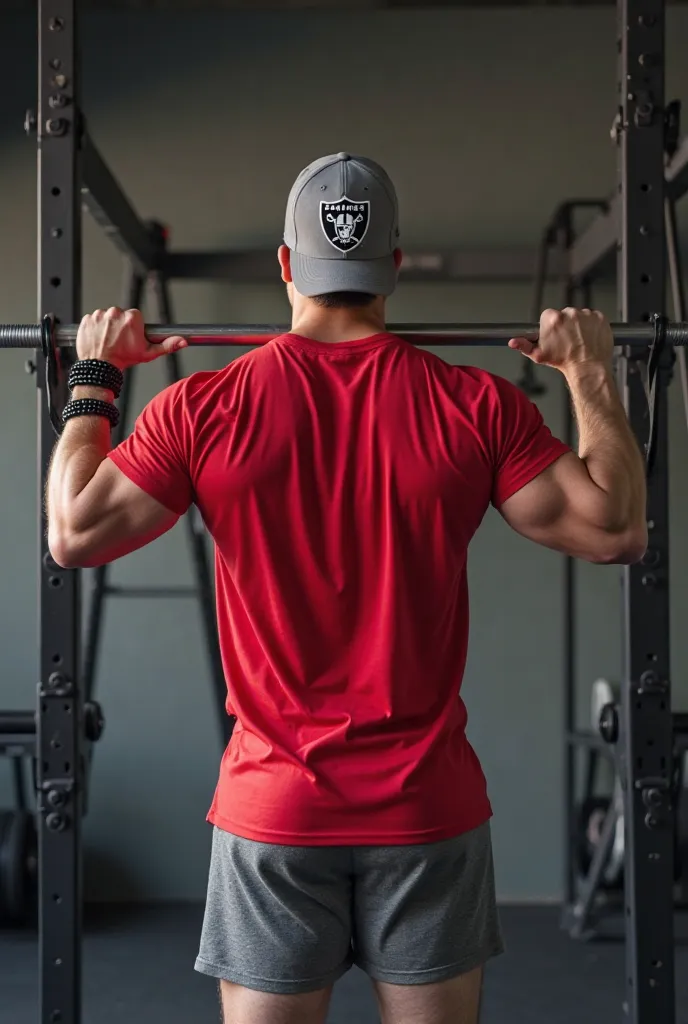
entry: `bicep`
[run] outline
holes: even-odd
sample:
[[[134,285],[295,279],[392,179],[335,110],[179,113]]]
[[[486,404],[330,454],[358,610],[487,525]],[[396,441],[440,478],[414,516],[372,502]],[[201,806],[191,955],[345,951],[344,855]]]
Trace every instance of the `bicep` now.
[[[504,502],[499,509],[501,515],[516,532],[539,544],[570,555],[594,562],[612,562],[622,560],[623,539],[616,536],[604,527],[606,515],[606,497],[592,480],[583,461],[574,453],[570,452],[563,455]]]
[[[91,567],[112,561],[141,547],[168,531],[177,521],[180,515],[162,504],[134,482],[108,458],[101,463],[93,477],[78,497],[72,520],[73,527],[68,538],[62,538],[53,554],[59,564],[68,563],[70,567]]]

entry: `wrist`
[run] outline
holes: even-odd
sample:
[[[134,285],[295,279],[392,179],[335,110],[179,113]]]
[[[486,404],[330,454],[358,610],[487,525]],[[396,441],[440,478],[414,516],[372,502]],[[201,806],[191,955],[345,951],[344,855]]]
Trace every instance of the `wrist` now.
[[[72,389],[71,396],[73,400],[86,399],[94,399],[103,401],[114,404],[115,398],[114,392],[110,389],[88,385],[77,385]]]
[[[569,385],[573,386],[577,383],[601,384],[607,381],[613,380],[612,366],[610,362],[599,360],[578,360],[565,364],[560,368]]]
[[[93,362],[104,363],[114,367],[121,372],[124,372],[125,366],[110,354],[94,353],[85,352],[83,353],[77,352],[77,363],[82,362]]]

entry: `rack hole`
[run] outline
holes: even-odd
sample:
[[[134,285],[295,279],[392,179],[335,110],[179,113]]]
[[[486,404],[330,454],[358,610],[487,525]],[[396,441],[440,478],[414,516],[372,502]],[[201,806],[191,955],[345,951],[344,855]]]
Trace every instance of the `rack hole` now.
[[[64,712],[68,714],[71,714],[71,706],[68,704],[64,704],[63,707]]]
[[[62,902],[62,897],[58,894],[53,894],[52,898],[54,903],[59,904]]]
[[[637,760],[637,766],[639,770],[642,770],[643,766],[643,757],[639,757],[635,760]]]
[[[652,190],[652,186],[648,183],[642,183],[640,187],[640,188],[643,193],[647,193],[651,191]]]
[[[51,188],[51,194],[56,197],[60,195],[61,195],[61,190],[59,187],[55,186]]]
[[[666,759],[665,757],[661,757],[660,762],[661,769],[663,772],[666,768]]]
[[[653,747],[654,745],[654,740],[652,739],[648,739],[646,743],[647,747]]]
[[[53,739],[50,744],[52,750],[58,751],[62,749],[62,743],[57,739]]]
[[[63,583],[62,579],[57,576],[50,576],[49,579],[49,584],[52,588],[56,589],[62,587]]]
[[[636,708],[637,710],[641,710],[642,709],[642,705],[640,701],[636,702]]]
[[[47,703],[42,703],[41,706],[41,712],[46,715],[48,711],[48,707]]]
[[[69,774],[71,771],[71,762],[68,761],[64,763],[64,768],[65,774]]]
[[[665,701],[661,701],[660,704],[660,710],[662,711],[666,710],[666,703]]]
[[[55,653],[54,655],[53,653],[51,660],[53,664],[58,665],[62,663],[62,657],[59,653]]]
[[[646,657],[648,661],[652,662],[656,662],[657,660],[657,655],[653,653],[647,653]]]
[[[61,278],[56,276],[50,278],[50,283],[52,287],[56,288],[60,287],[61,283]]]
[[[652,281],[651,275],[647,274],[648,273],[643,273],[641,276],[640,280],[642,284],[648,284]]]

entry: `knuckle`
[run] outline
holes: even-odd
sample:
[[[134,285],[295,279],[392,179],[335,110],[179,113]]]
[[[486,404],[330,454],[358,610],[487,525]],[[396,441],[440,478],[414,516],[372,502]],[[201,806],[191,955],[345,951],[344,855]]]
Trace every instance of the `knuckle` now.
[[[543,323],[547,326],[555,326],[563,321],[562,311],[551,308],[544,310],[541,318]]]

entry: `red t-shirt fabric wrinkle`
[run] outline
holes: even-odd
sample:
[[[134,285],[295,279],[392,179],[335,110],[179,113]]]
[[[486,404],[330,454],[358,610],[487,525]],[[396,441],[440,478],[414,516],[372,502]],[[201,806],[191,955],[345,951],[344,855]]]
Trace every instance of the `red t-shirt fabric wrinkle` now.
[[[460,694],[468,641],[467,548],[491,501],[497,507],[569,449],[551,435],[535,405],[511,383],[475,367],[454,366],[389,334],[329,345],[288,333],[217,371],[196,373],[163,391],[146,406],[130,435],[109,457],[130,480],[178,515],[195,502],[214,541],[219,638],[228,689],[227,711],[238,720],[223,758],[209,821],[247,839],[291,845],[384,845],[432,842],[456,836],[485,822],[491,814],[484,775],[466,735],[466,710]]]

